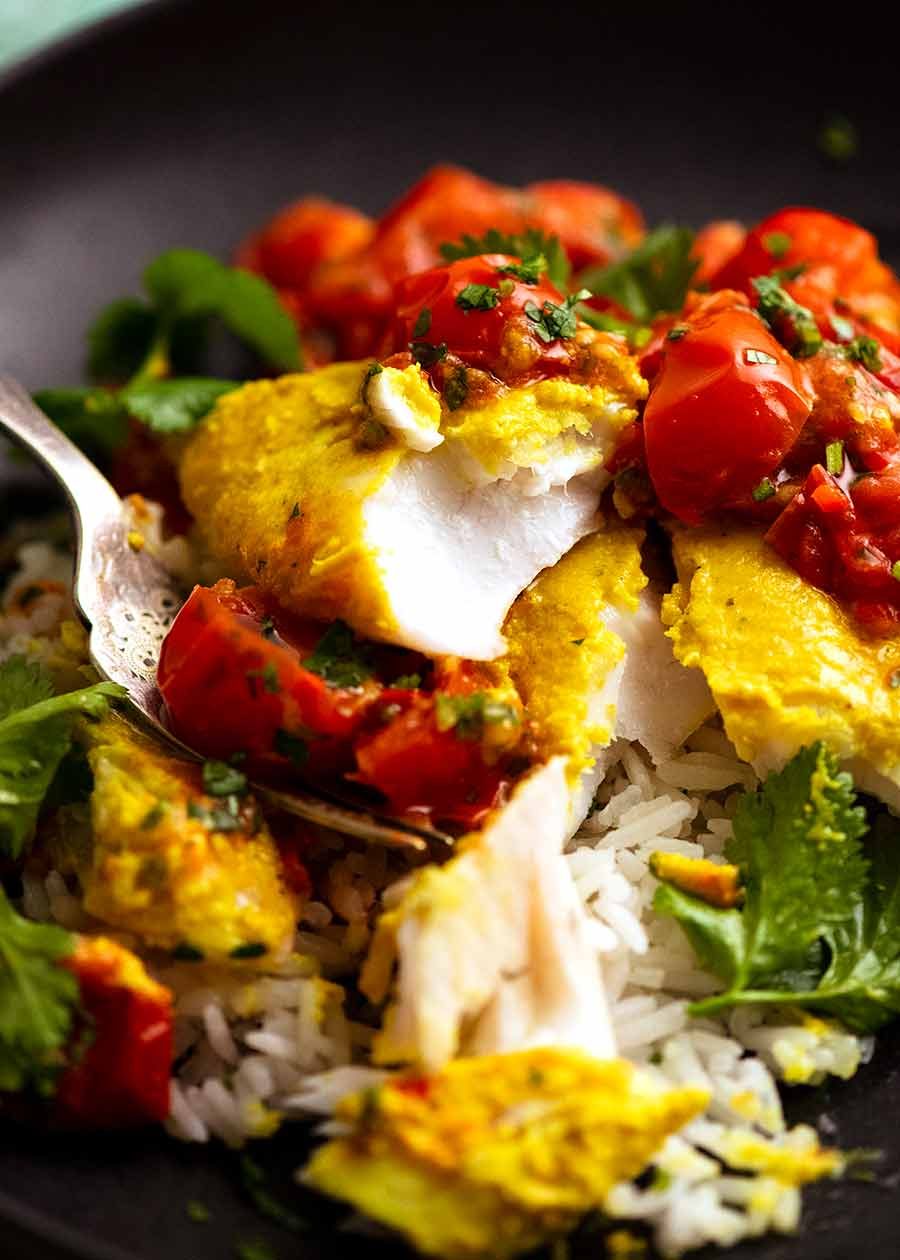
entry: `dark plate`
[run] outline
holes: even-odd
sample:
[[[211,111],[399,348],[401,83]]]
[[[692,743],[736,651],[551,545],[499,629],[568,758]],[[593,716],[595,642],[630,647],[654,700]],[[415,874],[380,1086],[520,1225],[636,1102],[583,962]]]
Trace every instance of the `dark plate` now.
[[[365,15],[346,5],[206,0],[152,5],[77,38],[9,77],[0,95],[0,366],[32,386],[78,380],[85,320],[101,304],[135,285],[143,262],[157,250],[180,243],[227,253],[241,234],[282,201],[316,189],[376,211],[434,160],[456,160],[509,183],[563,175],[606,181],[639,200],[651,220],[758,216],[780,204],[810,202],[857,217],[878,233],[889,256],[900,252],[900,165],[896,161],[895,53],[877,12],[867,7],[863,31],[850,12],[835,26],[801,6],[591,5],[383,5]],[[181,1147],[156,1135],[104,1140],[27,1135],[7,1128],[0,1138],[0,1255],[13,1257],[178,1260],[232,1256],[238,1240],[266,1238],[282,1256],[376,1259],[402,1253],[399,1245],[334,1232],[341,1213],[321,1203],[300,1200],[313,1228],[300,1240],[262,1219],[240,1194],[235,1158],[223,1151]],[[890,1175],[900,1158],[900,1038],[886,1035],[873,1062],[852,1083],[790,1095],[795,1119],[827,1112],[843,1145],[885,1150],[876,1183],[847,1182],[810,1191],[802,1240],[767,1240],[736,1249],[734,1257],[785,1260],[895,1256],[900,1242],[900,1217]],[[815,147],[817,128],[829,108],[850,113],[862,136],[859,159],[842,171],[828,166]],[[260,1151],[282,1191],[302,1154],[303,1136],[294,1130]],[[191,1224],[184,1210],[189,1199],[203,1200],[213,1212],[209,1225]],[[2,506],[41,505],[39,496],[12,497],[7,471]],[[602,1254],[596,1240],[582,1254]]]

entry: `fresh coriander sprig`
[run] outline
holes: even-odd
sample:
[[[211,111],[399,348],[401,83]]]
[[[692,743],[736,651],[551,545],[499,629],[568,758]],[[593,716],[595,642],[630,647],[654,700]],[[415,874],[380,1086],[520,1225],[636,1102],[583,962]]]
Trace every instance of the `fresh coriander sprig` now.
[[[858,1034],[875,1031],[900,1012],[900,838],[897,821],[882,813],[865,841],[866,820],[849,775],[838,770],[836,760],[820,742],[799,752],[780,773],[770,775],[760,790],[743,796],[734,819],[734,838],[726,848],[726,857],[740,868],[745,900],[742,909],[719,909],[667,881],[656,891],[655,908],[678,919],[701,963],[724,981],[723,992],[695,1003],[690,1010],[700,1016],[743,1003],[803,1006],[837,1017]]]

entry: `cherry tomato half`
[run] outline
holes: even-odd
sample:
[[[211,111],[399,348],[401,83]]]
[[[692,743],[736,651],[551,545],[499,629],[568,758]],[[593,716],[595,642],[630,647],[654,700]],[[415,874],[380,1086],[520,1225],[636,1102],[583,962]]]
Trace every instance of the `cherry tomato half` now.
[[[698,523],[709,511],[745,500],[762,479],[775,470],[795,441],[810,412],[812,397],[805,373],[747,307],[712,307],[709,314],[699,314],[672,329],[643,417],[648,468],[656,493],[664,507],[688,523]],[[718,304],[721,294],[709,300]]]
[[[496,253],[464,259],[411,276],[398,284],[396,291],[396,313],[392,344],[393,351],[406,350],[415,340],[446,346],[450,353],[468,365],[492,372],[504,380],[553,375],[563,372],[571,365],[571,355],[563,339],[543,340],[536,331],[536,322],[528,313],[539,316],[546,302],[558,307],[565,299],[544,275],[529,284],[509,273],[508,268],[518,266],[521,260]]]

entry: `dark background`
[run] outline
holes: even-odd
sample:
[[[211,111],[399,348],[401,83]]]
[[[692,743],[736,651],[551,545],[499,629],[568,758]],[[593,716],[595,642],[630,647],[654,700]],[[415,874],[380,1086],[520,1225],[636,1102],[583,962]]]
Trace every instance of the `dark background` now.
[[[80,377],[84,324],[104,302],[135,287],[143,263],[164,246],[191,245],[227,255],[241,235],[286,199],[317,190],[377,212],[436,160],[455,160],[511,184],[563,175],[606,182],[639,202],[651,223],[665,219],[697,224],[714,217],[757,218],[782,204],[812,203],[857,217],[880,236],[887,256],[900,257],[900,178],[896,53],[888,7],[847,5],[833,15],[804,5],[447,4],[356,6],[265,0],[158,3],[112,21],[0,81],[0,367],[33,386],[74,382]],[[28,1134],[5,1128],[0,1143],[0,1254],[13,1260],[82,1256],[123,1260],[209,1260],[233,1256],[238,1240],[268,1238],[279,1257],[380,1259],[401,1254],[400,1245],[332,1232],[340,1211],[300,1200],[314,1227],[300,1240],[261,1219],[240,1192],[235,1156],[178,1146],[157,1135],[103,1140]],[[848,1256],[895,1257],[900,1249],[900,1213],[893,1179],[900,1160],[900,1043],[888,1034],[873,1063],[848,1085],[791,1093],[795,1117],[829,1114],[842,1145],[883,1149],[875,1180],[817,1187],[810,1192],[803,1240],[768,1239],[736,1249],[735,1260],[844,1260]],[[829,110],[847,114],[859,130],[860,153],[843,169],[828,164],[815,145]],[[296,1129],[262,1151],[282,1192],[303,1151]],[[19,470],[0,470],[0,513],[45,502]],[[184,1209],[189,1198],[205,1201],[214,1215],[209,1225],[191,1224]],[[595,1238],[574,1254],[598,1257],[603,1245]]]

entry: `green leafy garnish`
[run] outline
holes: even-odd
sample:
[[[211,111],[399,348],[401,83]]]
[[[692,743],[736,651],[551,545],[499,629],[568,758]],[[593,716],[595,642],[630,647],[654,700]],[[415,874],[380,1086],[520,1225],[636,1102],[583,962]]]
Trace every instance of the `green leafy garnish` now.
[[[498,288],[487,284],[469,283],[462,288],[456,296],[455,301],[456,305],[465,312],[490,310],[496,307],[500,301],[501,296]]]
[[[306,1221],[281,1202],[268,1188],[266,1175],[261,1166],[248,1155],[242,1155],[240,1161],[240,1170],[243,1188],[257,1210],[262,1215],[288,1230],[295,1233],[304,1232],[308,1227]]]
[[[582,301],[591,296],[590,290],[581,289],[568,297],[561,304],[545,301],[540,308],[533,302],[525,303],[524,312],[533,325],[533,332],[546,344],[558,339],[569,339],[577,333],[578,319],[575,308]]]
[[[161,434],[186,433],[204,416],[221,395],[237,387],[237,382],[195,375],[202,362],[211,322],[217,320],[273,367],[289,371],[303,368],[296,328],[274,289],[257,275],[227,266],[200,250],[174,249],[160,255],[144,270],[143,283],[149,300],[132,297],[115,300],[99,314],[88,331],[88,370],[97,387],[39,390],[34,399],[71,439],[95,459],[105,460],[124,442],[131,417]]]
[[[74,951],[75,939],[70,933],[55,925],[33,923],[17,914],[0,888],[0,1092],[15,1092],[31,1087],[44,1096],[52,1093],[56,1076],[63,1065],[62,1052],[68,1040],[78,1003],[79,989],[75,976],[57,963]]]
[[[844,445],[842,441],[838,440],[828,444],[826,447],[826,470],[833,475],[837,476],[841,474],[843,470],[844,460]]]
[[[578,281],[595,295],[607,297],[627,312],[640,324],[649,324],[656,315],[681,310],[698,262],[691,254],[695,236],[688,228],[664,225],[651,232],[625,259],[607,266],[590,268],[579,275]]]
[[[569,282],[570,266],[567,255],[556,235],[546,235],[538,229],[530,228],[521,233],[509,234],[492,228],[487,230],[481,238],[464,233],[459,242],[445,242],[440,247],[440,251],[445,260],[450,261],[487,254],[503,254],[520,258],[524,265],[542,256],[545,262],[544,269],[549,279],[558,289],[565,290]]]
[[[499,274],[513,277],[526,284],[532,285],[537,283],[542,273],[548,269],[548,261],[542,252],[533,256],[527,257],[519,264],[511,263],[504,264],[497,269]]]
[[[13,656],[0,666],[0,855],[17,859],[31,840],[39,811],[60,763],[71,747],[71,730],[74,719],[80,715],[97,719],[107,713],[109,699],[124,695],[124,689],[113,683],[102,683],[60,696],[54,696],[52,680],[44,669],[20,656]]]
[[[307,743],[303,738],[283,729],[277,729],[274,739],[274,751],[279,755],[289,760],[296,766],[301,766],[308,760],[309,750]]]
[[[656,910],[676,916],[702,963],[725,982],[725,991],[692,1005],[692,1013],[702,1015],[743,1003],[782,1004],[807,1007],[836,1017],[857,1033],[873,1032],[900,1011],[900,838],[897,821],[881,814],[867,842],[865,812],[857,803],[852,781],[820,742],[799,752],[780,773],[770,775],[760,790],[743,796],[734,819],[734,838],[725,849],[728,859],[740,868],[745,897],[742,909],[719,909],[666,883],[656,891]]]
[[[415,362],[425,369],[429,369],[445,358],[448,352],[448,346],[446,342],[435,344],[424,341],[411,341],[410,346],[410,351]]]
[[[196,377],[180,377],[173,379],[138,381],[118,393],[118,400],[128,414],[143,422],[150,429],[158,434],[187,433],[212,409],[219,397],[238,388],[239,382],[214,378]]]
[[[128,431],[128,417],[114,392],[104,387],[62,387],[40,390],[34,394],[34,401],[74,443],[95,461],[105,461],[124,442]]]
[[[345,688],[357,687],[373,676],[374,671],[364,647],[357,643],[351,628],[341,620],[335,620],[316,645],[312,654],[303,661],[304,668],[318,675],[333,686]]]
[[[762,502],[773,496],[776,492],[776,488],[770,478],[766,477],[761,480],[754,488],[750,494],[755,502]]]
[[[204,790],[210,795],[218,797],[226,797],[233,794],[240,795],[246,793],[248,786],[248,781],[246,775],[234,766],[220,760],[208,760],[203,763],[202,772],[202,779]]]
[[[877,340],[871,336],[859,335],[840,347],[840,351],[850,360],[860,362],[866,369],[874,374],[880,372],[883,368],[883,363],[881,357],[881,348]]]
[[[432,318],[431,310],[426,307],[421,310],[417,318],[413,328],[413,338],[423,338],[430,330]]]
[[[435,717],[438,730],[443,731],[453,730],[457,737],[464,740],[480,739],[487,724],[518,724],[520,719],[515,708],[492,697],[487,693],[476,692],[465,695],[438,693],[435,698]]]
[[[758,296],[757,312],[775,335],[795,357],[802,358],[812,356],[822,347],[823,339],[812,312],[798,303],[781,287],[778,276],[754,277],[752,284]]]
[[[792,240],[789,234],[779,231],[774,231],[767,234],[763,237],[763,244],[766,249],[776,260],[780,260],[784,258],[790,250],[792,244]]]

